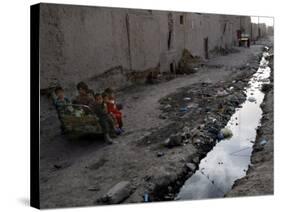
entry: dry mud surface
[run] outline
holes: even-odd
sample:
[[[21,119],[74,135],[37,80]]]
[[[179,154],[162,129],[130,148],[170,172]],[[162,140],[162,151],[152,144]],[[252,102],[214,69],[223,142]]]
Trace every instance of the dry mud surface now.
[[[195,74],[187,75],[181,75],[172,80],[152,85],[142,85],[118,92],[118,100],[123,103],[124,124],[126,132],[115,140],[114,145],[105,145],[101,138],[95,138],[76,141],[69,141],[60,132],[59,121],[50,100],[41,95],[40,134],[40,196],[42,208],[81,206],[104,204],[102,197],[113,187],[121,181],[128,181],[130,185],[130,195],[124,199],[123,203],[144,202],[144,194],[148,194],[150,201],[169,200],[174,199],[174,194],[182,184],[185,179],[192,175],[201,159],[215,144],[213,131],[223,127],[235,110],[244,100],[243,89],[248,80],[258,67],[259,56],[262,50],[262,45],[255,45],[250,48],[238,48],[239,52],[213,58],[206,62]],[[182,137],[180,144],[165,146],[165,140],[178,132]],[[217,95],[219,90],[226,90],[233,87],[226,95]],[[211,123],[214,118],[219,120],[218,125],[211,129]],[[187,105],[187,112],[181,109]]]

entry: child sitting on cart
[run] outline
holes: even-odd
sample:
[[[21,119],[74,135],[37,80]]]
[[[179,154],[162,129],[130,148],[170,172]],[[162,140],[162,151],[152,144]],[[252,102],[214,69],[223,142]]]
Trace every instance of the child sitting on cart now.
[[[94,111],[94,112],[99,119],[99,122],[102,128],[105,135],[105,140],[111,142],[111,136],[112,138],[116,137],[116,129],[114,121],[110,115],[108,114],[105,103],[104,103],[102,95],[100,93],[96,93],[95,96],[95,102],[92,107]]]
[[[79,95],[72,101],[74,105],[75,104],[89,106],[93,105],[93,101],[94,101],[89,95],[89,90],[88,86],[84,81],[83,83],[82,81],[77,84],[77,89],[79,93]],[[90,112],[85,106],[84,108],[84,112],[88,113]]]
[[[70,100],[66,97],[65,98],[64,90],[62,87],[58,86],[59,87],[56,87],[54,92],[53,94],[53,98],[54,104],[56,108],[58,115],[58,117],[61,123],[61,129],[62,133],[64,133],[66,128],[63,119],[63,117],[66,115],[72,114],[74,110],[70,104],[71,104]]]
[[[117,103],[116,98],[114,92],[115,91],[111,88],[107,88],[103,91],[108,94],[109,100],[110,102],[114,104],[119,111],[122,110],[123,107],[122,104]]]
[[[61,87],[59,86],[55,88],[55,96],[53,96],[54,102],[54,104],[58,113],[59,118],[60,118],[65,114],[71,114],[69,113],[73,112],[73,108],[69,105],[71,104],[70,100],[66,97],[65,98],[64,89]]]
[[[122,114],[117,108],[117,107],[115,103],[115,99],[111,98],[113,97],[113,93],[109,93],[109,94],[106,92],[103,93],[103,99],[106,105],[107,111],[113,118],[116,124],[117,133],[119,134],[123,132],[124,132],[122,128],[123,126],[122,118]]]

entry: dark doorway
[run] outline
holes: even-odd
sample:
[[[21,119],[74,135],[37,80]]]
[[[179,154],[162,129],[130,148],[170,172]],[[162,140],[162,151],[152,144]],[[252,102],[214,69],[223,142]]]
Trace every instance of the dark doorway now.
[[[172,63],[170,63],[170,73],[174,73],[174,64]]]
[[[169,51],[171,47],[171,43],[172,31],[169,31],[168,38],[168,49]]]
[[[180,15],[180,24],[184,24],[184,16],[182,15]]]
[[[208,53],[209,49],[208,51],[208,37],[204,38],[204,53],[205,59],[208,59],[209,58]]]

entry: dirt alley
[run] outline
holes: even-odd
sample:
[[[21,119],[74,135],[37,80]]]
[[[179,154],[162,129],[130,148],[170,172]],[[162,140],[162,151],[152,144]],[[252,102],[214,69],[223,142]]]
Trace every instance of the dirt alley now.
[[[170,191],[176,181],[180,186],[180,179],[191,175],[191,170],[187,170],[185,164],[191,162],[197,165],[201,159],[215,144],[210,141],[205,150],[202,150],[201,146],[192,141],[172,148],[163,147],[162,143],[174,131],[180,131],[186,123],[189,129],[197,128],[205,122],[209,110],[197,111],[201,106],[217,106],[216,99],[212,99],[206,104],[192,92],[193,88],[199,91],[203,84],[206,88],[204,92],[215,92],[221,88],[234,87],[231,96],[239,97],[236,101],[238,105],[243,100],[242,89],[247,83],[247,79],[252,75],[258,66],[259,56],[262,50],[262,45],[254,45],[249,48],[237,48],[239,52],[213,58],[206,62],[195,74],[187,75],[181,75],[172,80],[152,85],[141,85],[118,92],[118,100],[124,105],[123,112],[124,116],[125,134],[115,139],[115,145],[106,145],[100,139],[94,140],[70,141],[60,134],[59,122],[55,110],[50,101],[45,96],[41,96],[40,104],[41,108],[40,131],[41,136],[40,145],[40,197],[43,208],[80,206],[101,204],[97,201],[111,188],[120,181],[130,181],[133,193],[123,202],[128,203],[143,202],[143,196],[145,192],[151,193],[151,199],[156,192],[171,184]],[[184,97],[184,92],[192,97],[188,104],[196,104],[193,109],[183,114],[176,112],[181,105],[173,104],[173,98]],[[160,102],[168,98],[172,111],[165,112]],[[222,124],[227,122],[227,118],[234,112],[231,108]],[[169,197],[160,197],[165,199],[169,200]],[[226,97],[220,97],[224,101]],[[211,138],[206,137],[206,141]]]

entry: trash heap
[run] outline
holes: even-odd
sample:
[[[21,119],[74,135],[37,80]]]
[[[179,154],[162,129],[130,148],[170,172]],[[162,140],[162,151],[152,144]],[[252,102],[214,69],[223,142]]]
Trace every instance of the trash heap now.
[[[242,79],[227,81],[222,81],[217,83],[207,82],[197,83],[190,86],[186,87],[175,93],[171,94],[160,100],[160,108],[162,112],[159,118],[168,120],[172,122],[165,127],[154,132],[144,138],[142,143],[147,143],[149,140],[149,145],[153,145],[157,143],[168,149],[175,148],[191,144],[203,152],[208,152],[216,143],[223,139],[231,137],[232,133],[229,129],[225,127],[230,118],[242,102],[246,101],[246,95],[243,91],[246,86],[248,81],[245,75]],[[162,157],[165,155],[165,151],[158,151],[157,157]]]

